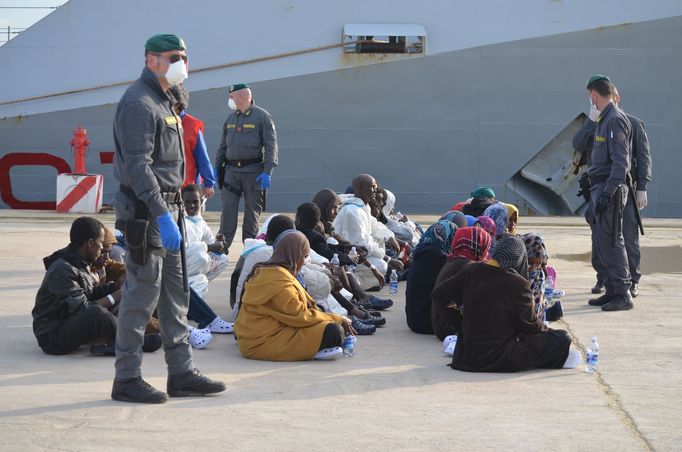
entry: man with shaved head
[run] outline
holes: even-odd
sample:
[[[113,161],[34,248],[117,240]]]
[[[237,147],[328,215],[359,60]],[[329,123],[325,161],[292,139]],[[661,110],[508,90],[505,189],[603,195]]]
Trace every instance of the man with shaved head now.
[[[385,252],[385,242],[392,238],[393,234],[376,220],[371,214],[370,201],[374,200],[378,186],[375,179],[371,175],[362,174],[355,177],[352,182],[353,196],[345,199],[333,224],[334,230],[345,240],[357,247],[365,247],[368,251],[367,260],[368,266],[359,266],[356,272],[364,290],[377,286],[377,275],[385,275],[390,264],[397,268],[401,266],[399,262],[387,256]],[[383,280],[378,286],[383,286]]]

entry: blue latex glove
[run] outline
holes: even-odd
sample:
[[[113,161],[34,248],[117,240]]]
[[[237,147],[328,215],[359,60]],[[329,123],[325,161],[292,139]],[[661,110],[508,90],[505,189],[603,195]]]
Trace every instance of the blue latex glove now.
[[[265,190],[269,188],[271,184],[271,175],[265,172],[262,172],[255,180],[260,181],[261,185],[261,190]]]
[[[180,248],[181,240],[181,236],[178,225],[174,220],[170,212],[167,212],[157,217],[157,222],[159,226],[162,243],[164,248],[169,251],[178,251]]]

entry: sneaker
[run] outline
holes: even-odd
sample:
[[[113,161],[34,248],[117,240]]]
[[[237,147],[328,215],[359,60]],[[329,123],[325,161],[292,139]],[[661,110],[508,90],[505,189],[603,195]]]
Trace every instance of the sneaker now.
[[[605,289],[604,285],[602,282],[598,281],[597,282],[593,288],[591,289],[591,293],[594,294],[599,294],[604,293]]]
[[[341,347],[334,347],[332,348],[326,348],[321,350],[316,353],[313,359],[318,360],[333,360],[339,358],[343,356],[343,351]]]
[[[199,396],[218,393],[225,391],[226,387],[223,382],[215,381],[203,375],[196,368],[181,374],[173,375],[169,375],[167,382],[167,392],[170,397],[176,397]]]
[[[631,298],[629,294],[621,294],[617,295],[614,295],[608,303],[603,305],[601,308],[604,311],[616,311],[629,310],[633,308],[633,304]]]
[[[212,342],[214,338],[210,332],[206,332],[205,329],[199,330],[201,329],[191,328],[188,337],[188,341],[192,347],[198,349],[202,349]]]
[[[580,351],[574,350],[569,350],[569,353],[565,363],[564,362],[563,368],[568,369],[572,369],[578,367],[582,362],[582,355]]]
[[[638,296],[639,294],[638,287],[638,283],[633,282],[631,285],[630,292],[632,298],[634,298]]]
[[[610,301],[613,296],[609,294],[605,294],[595,299],[592,299],[588,300],[588,304],[592,306],[602,306],[606,304]]]
[[[125,402],[142,403],[163,403],[167,401],[167,395],[151,386],[140,377],[126,379],[115,379],[113,384],[111,396],[113,400]]]
[[[90,349],[90,353],[96,356],[115,356],[115,346],[114,342],[107,343],[98,345],[91,345]]]
[[[228,322],[224,320],[218,316],[206,327],[211,333],[226,334],[234,332],[234,323]]]
[[[144,336],[144,340],[142,350],[149,353],[156,351],[162,346],[162,342],[161,335],[157,333],[152,334],[148,334]]]

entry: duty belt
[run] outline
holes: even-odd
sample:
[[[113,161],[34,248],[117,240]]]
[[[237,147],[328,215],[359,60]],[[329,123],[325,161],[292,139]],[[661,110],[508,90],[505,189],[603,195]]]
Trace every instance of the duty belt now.
[[[179,192],[176,191],[172,192],[160,192],[160,196],[166,204],[174,204],[178,202],[181,198]],[[122,184],[118,187],[120,191],[133,199],[138,200],[137,196],[132,188]]]
[[[590,181],[592,185],[602,183],[606,181],[609,177],[608,175],[600,175],[598,176],[589,176],[590,180]]]
[[[235,160],[227,159],[226,161],[228,166],[231,166],[239,168],[250,165],[255,164],[263,163],[263,159],[261,158],[253,158],[255,159]]]

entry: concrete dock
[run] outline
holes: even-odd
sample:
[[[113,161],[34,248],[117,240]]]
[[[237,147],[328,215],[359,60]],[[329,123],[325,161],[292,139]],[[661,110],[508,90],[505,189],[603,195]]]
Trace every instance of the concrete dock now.
[[[509,374],[474,374],[455,371],[446,366],[449,362],[435,337],[412,334],[405,324],[403,281],[394,307],[385,313],[388,323],[372,336],[360,337],[355,356],[330,362],[279,363],[252,361],[241,357],[232,335],[218,335],[207,349],[194,351],[196,365],[203,373],[226,382],[229,391],[213,397],[172,399],[164,405],[134,405],[110,400],[114,358],[92,357],[85,346],[70,356],[48,356],[40,350],[32,333],[30,312],[44,272],[42,258],[67,244],[70,223],[78,215],[59,215],[54,213],[2,210],[0,216],[0,343],[0,451],[65,450],[72,451],[131,450],[344,450],[581,450],[589,451],[682,450],[682,310],[679,305],[682,285],[682,220],[644,220],[648,231],[642,239],[643,273],[639,296],[632,311],[607,313],[586,304],[595,280],[589,261],[589,229],[581,218],[521,218],[519,232],[542,232],[558,275],[559,288],[565,290],[563,319],[550,326],[568,330],[574,339],[574,347],[582,351],[592,335],[599,336],[600,362],[598,374],[585,374],[583,365],[573,370],[548,370]],[[232,246],[230,267],[211,284],[207,300],[218,314],[228,319],[229,276],[240,250]],[[165,389],[166,375],[162,351],[144,355],[143,376],[159,389]],[[205,218],[216,232],[218,213],[209,211]],[[96,217],[113,227],[113,215],[101,214]],[[423,225],[430,225],[435,216],[414,217]]]

